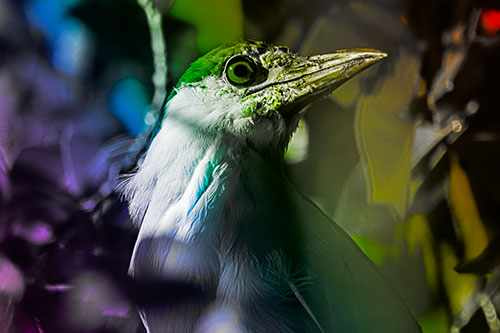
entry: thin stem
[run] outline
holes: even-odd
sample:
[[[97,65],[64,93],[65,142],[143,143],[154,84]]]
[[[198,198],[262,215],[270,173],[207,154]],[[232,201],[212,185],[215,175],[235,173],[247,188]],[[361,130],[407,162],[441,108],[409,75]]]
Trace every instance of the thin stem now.
[[[146,15],[147,20],[150,32],[151,42],[151,47],[153,55],[154,72],[152,77],[152,81],[154,86],[154,93],[150,109],[146,116],[145,121],[146,125],[150,128],[154,125],[160,114],[160,111],[167,94],[166,86],[167,82],[167,54],[166,45],[162,29],[162,16],[158,8],[154,6],[151,0],[138,0],[138,4],[142,7]]]

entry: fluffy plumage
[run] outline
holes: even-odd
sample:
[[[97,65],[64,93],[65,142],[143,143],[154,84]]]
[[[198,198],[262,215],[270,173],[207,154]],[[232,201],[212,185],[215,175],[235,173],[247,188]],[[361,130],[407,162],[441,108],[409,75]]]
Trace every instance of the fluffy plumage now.
[[[150,332],[214,332],[220,330],[250,332],[407,332],[418,331],[418,326],[404,305],[385,283],[375,267],[344,231],[325,215],[312,203],[300,195],[285,177],[283,154],[305,106],[317,97],[324,96],[350,77],[383,57],[381,52],[370,50],[343,51],[329,55],[304,58],[289,52],[286,48],[270,46],[259,42],[242,42],[218,48],[196,61],[186,73],[167,103],[166,111],[141,165],[125,185],[124,192],[130,204],[130,212],[140,229],[130,268],[134,276],[147,279],[175,278],[193,282],[204,289],[209,298],[175,308],[151,307],[142,310],[143,319]]]

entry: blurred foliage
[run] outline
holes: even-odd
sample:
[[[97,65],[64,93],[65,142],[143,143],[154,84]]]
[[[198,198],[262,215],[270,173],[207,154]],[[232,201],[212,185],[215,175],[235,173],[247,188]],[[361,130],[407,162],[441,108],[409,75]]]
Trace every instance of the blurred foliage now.
[[[464,259],[469,260],[478,256],[486,247],[488,243],[488,238],[484,223],[479,214],[467,175],[461,167],[457,158],[455,155],[451,155],[450,176],[450,204],[457,222],[457,226],[460,231],[460,235],[463,239],[464,249]]]
[[[168,16],[190,24],[195,28],[196,32],[195,43],[200,54],[204,54],[219,45],[230,41],[242,39],[244,35],[243,26],[243,14],[240,1],[234,0],[215,0],[211,1],[195,0],[177,0],[168,13]]]

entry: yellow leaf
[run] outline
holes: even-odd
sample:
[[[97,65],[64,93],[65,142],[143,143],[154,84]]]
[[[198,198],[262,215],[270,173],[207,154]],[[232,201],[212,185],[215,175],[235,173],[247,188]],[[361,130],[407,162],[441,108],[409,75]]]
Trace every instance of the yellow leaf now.
[[[414,87],[417,81],[416,77],[408,79],[408,72],[417,75],[419,66],[419,58],[406,54],[403,50],[395,64],[394,76],[384,81],[382,86],[378,90],[362,99],[356,115],[356,138],[361,157],[369,176],[368,183],[371,187],[371,198],[374,203],[382,203],[391,205],[402,218],[409,204],[409,191],[413,135],[415,126],[415,122],[403,118],[402,112],[407,109],[409,102],[415,91]]]
[[[465,259],[468,260],[475,258],[484,250],[488,243],[488,236],[483,222],[479,214],[467,175],[461,167],[457,158],[453,153],[450,157],[450,201],[451,207],[459,227],[459,231],[464,243],[465,249]]]
[[[474,289],[477,278],[471,274],[460,274],[456,272],[454,268],[458,262],[457,258],[449,244],[443,243],[441,245],[442,271],[442,276],[444,287],[449,299],[452,315],[457,315],[463,308],[473,294]]]
[[[433,294],[435,294],[438,288],[438,276],[436,255],[433,246],[433,235],[429,225],[429,222],[425,216],[420,214],[415,214],[408,219],[405,223],[400,226],[400,230],[404,235],[407,242],[410,255],[414,255],[417,248],[420,247],[422,252],[422,256],[424,263],[427,284]]]

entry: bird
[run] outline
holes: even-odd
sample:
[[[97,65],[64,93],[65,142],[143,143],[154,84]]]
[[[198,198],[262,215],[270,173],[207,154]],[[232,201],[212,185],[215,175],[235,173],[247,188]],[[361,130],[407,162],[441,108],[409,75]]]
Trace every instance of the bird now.
[[[355,49],[305,57],[291,51],[287,47],[246,40],[220,46],[194,61],[171,92],[146,150],[135,170],[128,174],[122,188],[122,194],[128,202],[130,216],[139,229],[129,268],[129,275],[142,280],[176,280],[189,282],[201,289],[206,297],[184,302],[175,306],[145,305],[139,311],[147,332],[420,332],[419,325],[400,297],[393,291],[375,266],[345,231],[294,186],[287,176],[284,153],[300,120],[312,102],[325,97],[347,80],[387,56],[385,52],[369,49]]]

